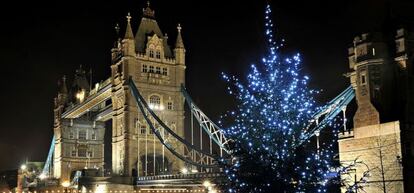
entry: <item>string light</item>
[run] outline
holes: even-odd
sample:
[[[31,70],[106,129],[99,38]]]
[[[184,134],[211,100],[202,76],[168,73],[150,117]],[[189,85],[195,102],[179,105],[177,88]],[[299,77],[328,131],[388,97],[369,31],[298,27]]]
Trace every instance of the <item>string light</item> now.
[[[265,34],[267,38],[268,49],[268,55],[261,60],[261,65],[251,65],[251,70],[247,77],[246,84],[236,77],[223,74],[223,79],[229,83],[228,92],[236,98],[239,103],[235,111],[229,112],[227,116],[232,122],[225,132],[227,136],[233,140],[232,148],[234,159],[230,162],[222,162],[227,179],[225,187],[229,193],[266,192],[327,192],[328,177],[332,168],[333,148],[336,141],[332,140],[328,142],[321,143],[319,150],[298,148],[295,144],[300,140],[305,128],[314,117],[312,117],[319,108],[316,104],[314,97],[319,91],[308,88],[309,77],[300,74],[301,62],[300,54],[296,54],[290,57],[285,57],[279,52],[284,45],[284,40],[275,41],[271,16],[272,9],[267,5],[265,12]],[[333,121],[329,124],[333,128],[341,126]]]

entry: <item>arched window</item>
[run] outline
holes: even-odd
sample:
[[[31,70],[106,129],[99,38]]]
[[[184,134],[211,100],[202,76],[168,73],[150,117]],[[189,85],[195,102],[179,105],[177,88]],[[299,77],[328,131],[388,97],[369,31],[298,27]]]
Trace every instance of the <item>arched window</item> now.
[[[161,100],[159,96],[157,95],[154,95],[150,96],[149,100],[150,108],[155,109],[159,109],[161,106]]]
[[[172,101],[168,101],[167,104],[167,109],[169,110],[173,110],[173,102]]]

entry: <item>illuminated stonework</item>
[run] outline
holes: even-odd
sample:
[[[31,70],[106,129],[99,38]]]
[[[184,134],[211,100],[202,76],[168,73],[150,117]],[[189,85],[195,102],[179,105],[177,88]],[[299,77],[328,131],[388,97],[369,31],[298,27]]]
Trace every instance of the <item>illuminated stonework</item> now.
[[[185,50],[181,36],[181,27],[179,26],[175,49],[171,50],[167,42],[168,37],[162,33],[154,17],[152,10],[148,6],[144,13],[137,31],[134,37],[131,25],[131,17],[127,15],[127,27],[124,37],[112,51],[112,74],[111,78],[112,84],[112,106],[114,113],[113,119],[112,148],[112,171],[114,175],[129,176],[137,175],[141,176],[163,174],[178,173],[183,163],[163,147],[147,125],[134,100],[126,83],[131,78],[151,107],[169,127],[175,129],[177,134],[184,136],[184,100],[180,92],[181,85],[185,83]],[[185,149],[178,149],[179,152]]]
[[[105,130],[104,123],[84,120],[63,119],[55,128],[55,135],[56,139],[55,143],[54,166],[54,177],[60,179],[61,182],[67,181],[71,179],[72,172],[86,168],[94,168],[99,169],[102,173],[104,165],[104,136]]]
[[[414,41],[414,33],[403,29],[396,30],[395,42],[390,42],[391,38],[387,38],[385,34],[379,33],[362,34],[354,39],[354,45],[349,48],[349,67],[353,71],[347,74],[355,91],[358,108],[353,119],[354,127],[351,131],[346,131],[339,136],[339,157],[342,164],[346,165],[356,160],[360,163],[354,169],[352,174],[344,175],[342,179],[348,177],[347,182],[351,185],[360,180],[364,172],[370,172],[366,183],[361,184],[366,192],[394,192],[398,193],[411,192],[414,188],[414,150],[414,135],[413,124],[414,120],[413,105],[414,82],[413,59],[407,56],[412,55],[414,48],[409,42]],[[342,187],[342,192],[347,191]]]

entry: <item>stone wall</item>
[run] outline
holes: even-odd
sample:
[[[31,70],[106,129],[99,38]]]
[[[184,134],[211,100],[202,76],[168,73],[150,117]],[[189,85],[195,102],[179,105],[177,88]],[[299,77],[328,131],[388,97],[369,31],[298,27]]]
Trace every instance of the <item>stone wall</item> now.
[[[385,186],[386,192],[400,193],[404,192],[403,187],[403,179],[401,159],[402,159],[400,125],[398,121],[355,128],[352,135],[340,136],[339,144],[340,160],[341,164],[347,165],[356,160],[361,163],[356,165],[354,173],[349,176],[356,177],[357,181],[362,177],[364,172],[369,171],[370,176],[366,184],[364,184],[364,190],[369,193],[383,193]],[[354,179],[350,179],[348,183],[352,184],[354,183]],[[344,187],[341,192],[345,192]],[[344,179],[347,176],[343,176]]]

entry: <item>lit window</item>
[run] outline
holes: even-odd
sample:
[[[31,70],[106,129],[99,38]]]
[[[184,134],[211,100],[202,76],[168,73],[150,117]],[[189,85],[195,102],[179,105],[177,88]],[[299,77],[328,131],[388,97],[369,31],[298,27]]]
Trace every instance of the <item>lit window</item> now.
[[[147,129],[145,125],[142,125],[140,128],[140,133],[142,134],[146,134],[146,131]]]
[[[154,73],[154,66],[149,66],[149,73]]]
[[[161,58],[160,51],[157,51],[156,54],[156,58],[159,59]]]
[[[150,100],[150,108],[155,109],[161,108],[160,107],[161,101],[159,96],[155,95],[153,95],[151,96],[149,102]]]
[[[148,71],[148,66],[144,64],[143,66],[142,64],[142,71],[143,73],[147,73]]]
[[[79,131],[78,132],[78,139],[82,140],[86,140],[87,139],[86,135],[86,131],[82,130],[81,130]]]
[[[160,67],[156,67],[156,74],[161,74],[161,68]]]
[[[87,148],[85,147],[79,147],[78,150],[78,157],[87,157]]]
[[[154,51],[152,50],[149,51],[149,56],[150,58],[154,58]]]
[[[173,103],[172,102],[168,102],[167,105],[167,109],[169,110],[173,110]]]
[[[165,76],[169,73],[167,73],[167,68],[162,68],[162,75],[166,75]]]

